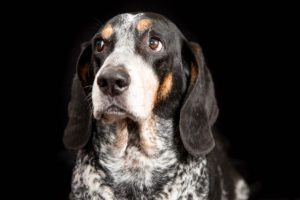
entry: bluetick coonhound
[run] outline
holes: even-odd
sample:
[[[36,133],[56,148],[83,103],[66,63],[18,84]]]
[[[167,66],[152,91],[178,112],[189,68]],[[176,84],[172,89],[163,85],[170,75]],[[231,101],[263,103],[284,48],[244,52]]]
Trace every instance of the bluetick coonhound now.
[[[77,72],[73,81],[71,100],[69,104],[69,121],[65,130],[64,143],[67,148],[78,151],[76,164],[73,171],[70,199],[140,200],[227,199],[247,200],[249,191],[244,181],[233,168],[226,157],[220,143],[212,129],[218,115],[218,109],[214,93],[214,87],[210,72],[206,66],[200,46],[196,43],[188,41],[174,24],[163,16],[153,13],[140,13],[136,14],[122,14],[113,18],[102,27],[89,42],[85,43],[77,64]]]

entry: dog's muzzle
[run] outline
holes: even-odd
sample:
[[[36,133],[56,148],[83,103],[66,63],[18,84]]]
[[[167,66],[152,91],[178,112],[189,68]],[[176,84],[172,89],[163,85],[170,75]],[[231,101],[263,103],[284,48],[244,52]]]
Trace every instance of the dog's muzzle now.
[[[125,91],[129,88],[131,81],[130,76],[124,66],[122,65],[115,66],[111,65],[106,65],[103,69],[97,78],[97,84],[99,89],[105,97],[104,98],[107,102],[102,111],[98,112],[98,117],[101,113],[101,118],[107,121],[113,121],[124,118],[128,117],[129,113],[127,110],[124,96]]]

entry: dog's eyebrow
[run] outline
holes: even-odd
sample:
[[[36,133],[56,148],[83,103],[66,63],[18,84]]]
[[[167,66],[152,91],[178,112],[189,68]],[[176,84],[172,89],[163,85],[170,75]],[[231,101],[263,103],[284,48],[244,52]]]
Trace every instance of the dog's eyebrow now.
[[[137,27],[136,27],[139,32],[140,32],[144,31],[152,26],[153,22],[151,19],[142,19],[137,23]]]
[[[113,28],[111,24],[106,24],[102,30],[101,33],[102,38],[105,39],[109,39],[113,33],[114,32]]]

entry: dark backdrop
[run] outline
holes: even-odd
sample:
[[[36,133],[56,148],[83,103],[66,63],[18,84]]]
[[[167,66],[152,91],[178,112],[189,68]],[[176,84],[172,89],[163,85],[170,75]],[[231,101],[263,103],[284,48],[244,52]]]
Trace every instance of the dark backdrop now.
[[[67,121],[67,105],[69,98],[71,80],[75,70],[76,59],[80,51],[80,43],[88,40],[105,21],[117,14],[125,12],[150,11],[161,13],[174,21],[189,39],[196,41],[202,46],[207,64],[211,71],[213,76],[220,113],[217,123],[220,132],[227,137],[230,144],[229,152],[250,184],[254,189],[254,199],[291,199],[299,196],[299,169],[297,153],[298,146],[296,136],[300,131],[293,126],[296,122],[296,118],[291,114],[296,113],[296,109],[293,105],[294,99],[293,95],[298,91],[293,88],[296,75],[290,69],[297,66],[288,64],[290,49],[285,45],[290,42],[290,25],[295,26],[291,21],[293,17],[287,7],[279,4],[219,4],[209,5],[199,2],[195,3],[184,0],[180,2],[154,1],[149,2],[137,1],[128,2],[124,1],[119,2],[111,0],[85,4],[75,3],[67,5],[41,3],[33,6],[30,11],[24,8],[17,18],[16,24],[11,23],[17,30],[16,45],[14,49],[26,54],[28,64],[20,69],[18,87],[22,90],[31,89],[22,96],[23,100],[22,106],[26,109],[26,113],[37,113],[35,118],[31,118],[26,115],[23,119],[25,126],[33,130],[30,141],[26,143],[26,148],[32,148],[30,155],[35,163],[34,167],[29,167],[33,172],[28,174],[28,179],[39,178],[33,185],[27,185],[32,189],[25,191],[34,196],[38,196],[34,188],[40,188],[44,195],[52,199],[65,199],[69,190],[72,162],[66,154],[62,142],[63,131]],[[26,101],[31,104],[30,109],[26,108]],[[20,58],[16,56],[11,62]],[[20,128],[17,124],[13,129]]]

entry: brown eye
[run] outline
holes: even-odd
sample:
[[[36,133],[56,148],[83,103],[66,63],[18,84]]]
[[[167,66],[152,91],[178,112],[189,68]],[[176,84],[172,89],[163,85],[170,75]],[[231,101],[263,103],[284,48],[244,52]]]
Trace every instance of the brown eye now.
[[[96,49],[97,52],[101,52],[104,48],[105,44],[103,40],[102,39],[98,39],[98,41],[97,39],[95,43]]]
[[[158,38],[152,37],[149,39],[149,46],[153,51],[157,52],[161,50],[162,48],[162,44],[161,42]]]

